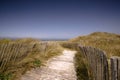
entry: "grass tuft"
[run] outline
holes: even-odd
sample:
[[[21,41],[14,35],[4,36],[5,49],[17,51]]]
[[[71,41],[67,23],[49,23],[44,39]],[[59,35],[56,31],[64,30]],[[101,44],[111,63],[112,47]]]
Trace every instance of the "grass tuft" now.
[[[26,71],[33,69],[31,68],[41,67],[41,65],[44,65],[47,60],[52,57],[60,54],[63,50],[63,48],[58,44],[60,43],[52,42],[43,42],[38,40],[32,39],[26,38],[28,39],[22,39],[11,41],[10,41],[6,43],[6,41],[0,41],[1,42],[0,45],[0,55],[3,55],[1,56],[0,57],[0,72],[1,72],[0,76],[0,80],[19,80],[20,76],[26,73]],[[9,74],[12,74],[11,78],[10,76],[9,78]]]

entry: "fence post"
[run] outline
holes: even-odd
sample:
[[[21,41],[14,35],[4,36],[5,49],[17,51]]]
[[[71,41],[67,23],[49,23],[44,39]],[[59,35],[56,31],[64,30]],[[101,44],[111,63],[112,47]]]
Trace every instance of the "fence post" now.
[[[111,64],[111,80],[120,80],[120,57],[114,56],[110,58]]]

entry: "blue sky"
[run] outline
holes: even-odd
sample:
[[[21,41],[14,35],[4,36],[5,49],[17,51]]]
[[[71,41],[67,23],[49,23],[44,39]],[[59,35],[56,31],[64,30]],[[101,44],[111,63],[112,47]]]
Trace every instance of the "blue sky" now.
[[[106,32],[110,32],[120,34],[120,4],[119,0],[1,0],[0,3],[0,37],[24,37],[43,38],[72,38],[77,36],[84,35],[94,32],[99,31]]]

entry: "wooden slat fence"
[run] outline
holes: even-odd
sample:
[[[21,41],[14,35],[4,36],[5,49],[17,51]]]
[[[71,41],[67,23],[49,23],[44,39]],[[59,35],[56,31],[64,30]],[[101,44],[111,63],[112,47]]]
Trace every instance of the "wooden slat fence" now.
[[[92,73],[93,79],[94,80],[109,80],[109,76],[108,63],[105,53],[102,51],[101,50],[90,47],[85,47],[79,46],[80,50],[82,51],[83,55],[87,61],[88,63],[88,68],[91,73]]]
[[[105,52],[102,51],[98,49],[92,47],[88,47],[80,46],[79,47],[82,52],[82,56],[86,59],[88,63],[87,62],[88,66],[88,71],[92,72],[93,78],[93,80],[120,80],[120,57],[114,56],[110,58],[110,65],[108,65],[108,60],[106,56]]]
[[[53,50],[54,49],[49,47],[53,46],[51,47],[55,47],[59,44],[55,43],[53,43],[49,42],[51,43],[45,42],[35,42],[29,43],[15,42],[12,42],[8,43],[0,43],[0,73],[4,72],[5,71],[7,67],[11,65],[12,66],[17,66],[15,65],[26,57],[27,57],[32,50],[33,54],[35,50],[36,53],[36,51],[42,55],[46,56],[44,55],[48,54],[46,53]]]
[[[31,45],[20,43],[1,43],[0,46],[0,73],[1,73],[6,69],[8,65],[14,65],[18,62],[25,58],[28,54],[30,50],[31,50],[34,45],[35,44],[29,44]]]
[[[120,57],[111,57],[110,60],[110,69],[111,75],[109,75],[109,68],[107,58],[105,52],[102,51],[98,49],[91,47],[89,47],[79,46],[79,48],[82,52],[83,58],[84,56],[88,63],[88,70],[92,73],[93,77],[93,80],[120,80]],[[38,44],[34,43],[30,44],[16,43],[13,42],[9,43],[3,43],[5,44],[1,43],[0,46],[0,73],[1,73],[6,69],[8,65],[14,65],[19,61],[23,60],[36,45],[38,46],[38,50],[39,50],[44,53],[45,53],[48,46],[51,46],[47,44],[49,43],[48,42],[36,43]],[[53,45],[52,43],[51,45]]]

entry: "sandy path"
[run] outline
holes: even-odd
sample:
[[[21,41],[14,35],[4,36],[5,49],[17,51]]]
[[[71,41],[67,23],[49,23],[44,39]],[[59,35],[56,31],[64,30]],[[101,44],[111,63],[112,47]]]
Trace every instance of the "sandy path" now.
[[[22,76],[21,80],[76,80],[76,73],[74,68],[74,64],[73,60],[74,61],[73,59],[75,54],[75,51],[64,50],[62,55],[55,57],[51,59],[47,62],[46,66],[42,66],[41,68],[37,68],[27,72],[26,74]]]

